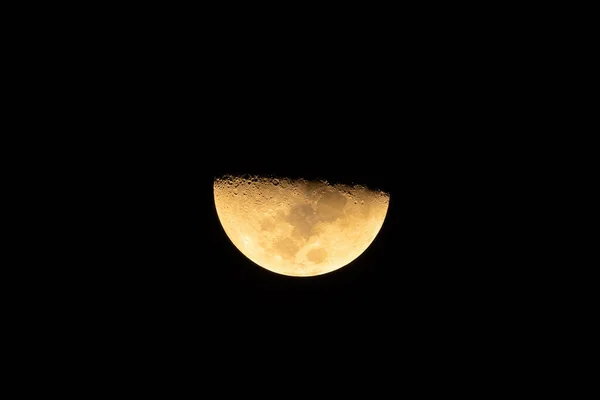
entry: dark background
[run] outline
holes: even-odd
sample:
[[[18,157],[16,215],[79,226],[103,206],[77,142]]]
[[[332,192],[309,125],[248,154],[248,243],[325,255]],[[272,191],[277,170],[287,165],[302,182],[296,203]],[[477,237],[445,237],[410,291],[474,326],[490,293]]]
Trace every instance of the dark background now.
[[[34,298],[34,310],[47,318],[23,317],[37,322],[32,343],[39,343],[41,335],[62,360],[62,342],[86,363],[95,362],[106,372],[121,369],[125,381],[137,372],[172,370],[179,377],[206,380],[258,372],[261,391],[277,376],[291,381],[284,394],[294,391],[304,379],[321,382],[341,371],[342,381],[333,380],[334,386],[352,388],[374,369],[377,380],[393,384],[418,377],[428,389],[436,385],[431,372],[470,383],[498,360],[508,361],[508,372],[523,364],[523,352],[542,336],[527,329],[546,307],[533,289],[541,286],[534,253],[524,258],[517,253],[534,239],[528,215],[538,204],[524,202],[525,190],[543,173],[543,164],[524,174],[517,161],[542,151],[522,138],[536,128],[536,118],[529,118],[537,102],[532,94],[553,91],[540,66],[528,62],[541,40],[508,39],[505,20],[485,33],[486,16],[464,16],[474,23],[463,25],[438,8],[435,21],[429,11],[416,18],[410,13],[389,13],[389,20],[340,17],[349,27],[324,24],[331,30],[321,33],[302,23],[284,35],[282,27],[261,27],[242,12],[238,17],[254,26],[242,27],[225,12],[223,20],[208,24],[212,14],[188,13],[189,20],[144,17],[139,9],[129,15],[117,10],[94,26],[84,17],[74,18],[77,27],[52,23],[57,35],[34,34],[31,46],[22,46],[35,60],[22,62],[31,90],[22,89],[22,96],[42,109],[22,119],[42,123],[41,136],[25,139],[51,159],[34,174],[49,183],[36,195],[34,208],[57,201],[62,206],[43,211],[53,219],[38,234],[58,239],[41,252],[40,295]],[[391,193],[388,215],[375,241],[360,257],[338,271],[318,277],[294,278],[274,274],[250,262],[227,238],[217,218],[212,191],[213,179],[227,173],[268,174],[364,184]],[[239,386],[232,378],[218,389]],[[68,233],[57,235],[56,225]]]
[[[127,89],[119,88],[119,98],[108,106],[113,110],[121,108],[126,116],[115,121],[119,132],[130,130],[136,134],[115,137],[117,160],[114,169],[119,187],[111,199],[124,217],[117,235],[126,237],[119,247],[126,250],[125,269],[118,270],[124,295],[141,315],[180,324],[186,333],[201,331],[219,338],[217,326],[236,326],[226,330],[231,333],[241,329],[286,340],[282,330],[293,336],[296,329],[307,333],[327,329],[378,334],[402,331],[416,339],[453,324],[474,324],[497,303],[490,293],[498,289],[495,273],[496,254],[485,251],[489,245],[486,222],[493,210],[486,205],[494,195],[488,184],[496,179],[486,162],[494,153],[493,144],[482,140],[478,130],[483,123],[497,130],[493,119],[483,122],[487,111],[474,93],[463,84],[460,89],[450,87],[458,78],[447,80],[416,63],[399,70],[367,67],[356,79],[358,71],[325,66],[310,73],[298,68],[286,69],[236,68],[233,61],[223,70],[218,64],[197,72],[188,66],[177,72],[170,69],[159,79],[134,75],[141,83],[120,79],[136,96],[127,97]],[[323,276],[301,279],[276,275],[253,264],[235,248],[222,230],[214,207],[212,184],[215,177],[225,174],[267,174],[363,184],[390,192],[391,202],[382,230],[364,254],[344,268]]]
[[[517,313],[521,272],[507,261],[497,241],[500,235],[487,224],[496,219],[482,180],[494,179],[461,156],[459,143],[431,138],[416,128],[414,118],[389,117],[387,133],[346,122],[333,131],[319,128],[320,119],[313,120],[314,132],[304,129],[284,130],[284,120],[280,128],[263,135],[255,124],[239,123],[236,130],[215,132],[198,123],[197,129],[204,134],[188,134],[181,141],[165,140],[126,182],[125,194],[134,191],[134,200],[127,208],[125,224],[120,223],[123,251],[109,267],[116,279],[107,286],[120,288],[110,302],[117,312],[109,317],[131,337],[132,348],[141,348],[143,357],[154,357],[171,351],[199,358],[222,371],[257,369],[256,360],[266,360],[269,371],[279,377],[309,362],[311,373],[320,374],[334,369],[353,376],[384,359],[403,360],[403,368],[427,368],[428,360],[436,359],[445,371],[468,354],[470,361],[512,349],[514,319],[528,318],[526,311]],[[297,278],[273,274],[250,261],[232,244],[220,225],[215,209],[212,187],[214,178],[227,173],[269,174],[292,177],[325,178],[332,182],[355,182],[390,192],[389,212],[376,239],[360,257],[337,271],[317,277]]]
[[[282,345],[288,341],[316,345],[340,335],[351,340],[360,340],[375,346],[398,335],[417,341],[440,335],[447,341],[455,328],[469,329],[484,324],[499,300],[492,295],[499,288],[497,254],[488,252],[489,238],[482,227],[489,212],[483,204],[488,193],[481,190],[480,179],[484,179],[473,164],[464,165],[454,140],[433,138],[418,129],[419,122],[401,112],[388,116],[384,124],[359,104],[350,114],[357,120],[333,121],[304,115],[296,117],[310,127],[296,128],[292,117],[280,116],[275,112],[257,117],[258,121],[243,120],[227,130],[212,129],[198,122],[196,134],[190,133],[180,140],[159,141],[134,175],[126,179],[126,192],[133,190],[135,201],[129,205],[132,237],[123,244],[131,258],[125,261],[126,269],[116,273],[125,278],[124,293],[136,310],[132,315],[172,326],[186,336],[195,334],[232,344],[237,343],[236,334],[264,345],[272,340]],[[229,174],[262,174],[365,184],[389,192],[391,197],[388,213],[382,228],[375,240],[361,256],[345,267],[326,275],[304,278],[281,276],[257,266],[238,251],[223,231],[215,210],[212,188],[214,178]],[[279,120],[281,125],[262,134],[261,120],[267,123]],[[233,109],[231,119],[238,119]],[[324,129],[328,121],[333,128]]]
[[[504,282],[518,282],[518,272],[507,267],[494,225],[503,211],[497,205],[504,183],[498,174],[511,160],[496,163],[504,126],[501,90],[506,75],[485,68],[486,54],[446,50],[441,36],[431,42],[441,50],[407,41],[402,43],[347,41],[345,47],[323,44],[303,50],[285,40],[262,49],[257,43],[244,43],[243,34],[222,45],[169,41],[120,42],[107,57],[80,58],[81,65],[94,65],[93,71],[83,68],[80,92],[95,95],[94,103],[81,102],[75,112],[86,131],[94,132],[96,143],[78,157],[96,154],[93,177],[84,176],[82,181],[94,183],[90,196],[102,206],[92,208],[102,230],[93,255],[96,266],[78,290],[93,293],[95,310],[110,322],[104,326],[129,336],[132,346],[145,348],[156,343],[196,355],[214,351],[225,352],[240,360],[280,353],[315,357],[317,347],[349,356],[400,354],[423,360],[419,354],[471,347],[502,329],[498,322],[513,307],[511,290],[503,287]],[[264,174],[362,184],[389,192],[392,198],[384,225],[371,246],[352,263],[328,275],[297,279],[275,274],[254,264],[236,249],[224,232],[217,217],[212,192],[213,179],[224,174]]]

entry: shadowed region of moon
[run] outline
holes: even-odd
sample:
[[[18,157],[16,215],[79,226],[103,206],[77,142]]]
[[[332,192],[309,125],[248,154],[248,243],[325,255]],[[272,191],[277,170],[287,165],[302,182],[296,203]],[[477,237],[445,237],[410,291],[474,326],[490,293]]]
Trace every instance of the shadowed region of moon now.
[[[300,237],[308,239],[311,236],[312,230],[315,225],[319,220],[319,218],[310,204],[297,204],[292,207],[290,212],[286,220],[294,227],[293,234]]]
[[[228,175],[214,180],[214,198],[218,217],[225,232],[234,245],[248,258],[261,267],[280,274],[292,276],[311,276],[324,274],[338,269],[350,263],[366,250],[380,230],[385,219],[389,202],[389,193],[373,190],[361,185],[331,185],[324,181],[293,180],[281,177],[239,176]]]
[[[317,213],[321,220],[329,222],[334,221],[344,215],[344,209],[348,199],[338,192],[333,191],[324,193],[317,201]]]
[[[321,248],[314,248],[307,253],[307,256],[308,260],[314,263],[320,263],[326,259],[327,253],[325,249]]]
[[[298,245],[295,241],[290,238],[285,238],[278,240],[275,244],[274,249],[278,251],[281,257],[287,259],[291,259],[296,254],[299,249]]]

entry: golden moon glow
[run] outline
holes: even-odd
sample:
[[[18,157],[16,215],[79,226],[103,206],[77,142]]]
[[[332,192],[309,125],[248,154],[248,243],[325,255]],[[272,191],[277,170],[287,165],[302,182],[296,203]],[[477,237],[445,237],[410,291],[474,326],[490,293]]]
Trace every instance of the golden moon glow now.
[[[214,180],[214,199],[218,216],[225,233],[237,248],[253,262],[266,269],[276,273],[291,276],[312,276],[324,274],[338,269],[350,263],[363,253],[373,241],[383,225],[389,203],[389,193],[371,190],[361,185],[331,185],[324,181],[295,180],[282,178],[225,176]]]

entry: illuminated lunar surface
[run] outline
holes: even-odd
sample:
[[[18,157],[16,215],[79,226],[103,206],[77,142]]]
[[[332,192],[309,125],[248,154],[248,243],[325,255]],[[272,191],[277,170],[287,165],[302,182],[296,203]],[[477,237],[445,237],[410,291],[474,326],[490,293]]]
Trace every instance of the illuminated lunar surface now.
[[[359,185],[330,184],[324,181],[313,181],[253,176],[248,177],[225,176],[214,180],[214,199],[218,217],[225,232],[234,245],[249,259],[260,266],[275,273],[291,276],[313,276],[328,273],[347,265],[361,255],[373,241],[382,227],[389,206],[389,194]]]

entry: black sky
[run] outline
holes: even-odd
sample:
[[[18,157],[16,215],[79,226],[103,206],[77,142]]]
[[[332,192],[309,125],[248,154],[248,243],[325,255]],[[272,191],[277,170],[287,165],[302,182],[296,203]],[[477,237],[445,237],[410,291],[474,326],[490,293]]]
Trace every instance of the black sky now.
[[[351,332],[352,341],[365,334],[372,346],[385,337],[402,337],[417,341],[444,331],[446,339],[456,327],[474,326],[498,304],[490,294],[498,290],[496,254],[486,252],[488,241],[484,227],[488,212],[484,205],[493,193],[480,188],[492,179],[481,166],[494,151],[489,142],[482,143],[477,135],[482,127],[496,126],[493,120],[483,121],[487,109],[458,80],[437,74],[433,63],[415,59],[397,71],[389,62],[373,63],[363,62],[356,80],[357,69],[342,68],[340,63],[326,63],[321,67],[265,69],[246,60],[243,68],[233,60],[223,68],[214,63],[200,73],[183,60],[151,86],[134,71],[139,82],[128,83],[137,103],[133,104],[121,87],[119,91],[127,123],[119,127],[137,132],[133,137],[118,139],[114,148],[126,165],[114,168],[119,187],[110,200],[124,217],[117,229],[127,256],[113,267],[117,290],[128,311],[142,319],[170,326],[189,340],[204,335],[218,343],[224,335],[228,344],[235,346],[241,334],[293,342],[303,339],[314,344],[329,336]],[[213,203],[212,180],[224,174],[262,174],[360,184],[390,192],[391,200],[383,227],[370,247],[350,264],[330,274],[308,278],[295,278],[274,274],[254,264],[236,249],[222,229]],[[253,348],[266,344],[260,340],[249,347]]]
[[[353,128],[346,122],[336,131],[281,128],[263,135],[251,132],[261,129],[239,123],[237,131],[211,131],[163,147],[158,154],[152,155],[151,171],[144,169],[140,184],[132,177],[132,186],[143,185],[146,204],[132,204],[141,215],[143,237],[149,240],[139,242],[144,262],[133,268],[141,274],[129,278],[143,282],[139,287],[151,302],[180,317],[189,314],[252,324],[253,319],[266,320],[271,327],[300,318],[307,330],[338,319],[340,323],[361,324],[374,320],[386,324],[403,319],[424,323],[425,315],[449,318],[455,308],[474,307],[471,296],[486,288],[471,286],[474,249],[470,247],[473,235],[462,213],[475,200],[465,195],[464,177],[457,176],[459,168],[446,164],[452,161],[443,144],[427,139],[416,140],[399,125],[384,132]],[[214,178],[229,174],[262,174],[362,184],[390,192],[391,199],[384,225],[373,243],[361,256],[345,267],[329,274],[307,278],[293,278],[272,273],[256,265],[239,252],[224,233],[217,216],[213,200],[212,183]]]
[[[329,381],[337,388],[350,388],[376,368],[374,389],[385,379],[400,394],[412,370],[428,387],[437,386],[429,371],[441,367],[441,376],[456,373],[470,385],[473,378],[456,369],[469,350],[471,370],[487,374],[479,365],[493,363],[523,337],[523,326],[538,312],[540,300],[529,290],[539,284],[537,271],[525,274],[527,260],[505,250],[526,247],[531,233],[514,222],[513,209],[525,214],[523,188],[538,178],[532,173],[515,189],[504,172],[519,176],[515,153],[537,152],[522,145],[523,130],[536,130],[535,123],[522,127],[515,114],[527,114],[535,102],[523,90],[537,70],[525,74],[522,57],[505,57],[497,45],[477,28],[452,36],[461,24],[437,10],[449,26],[436,29],[429,10],[411,27],[412,14],[379,12],[369,29],[361,19],[343,19],[351,28],[332,28],[329,34],[314,33],[305,21],[289,36],[267,27],[260,36],[258,22],[240,13],[253,26],[237,30],[228,13],[211,27],[212,14],[179,11],[169,24],[158,18],[146,18],[137,11],[125,20],[130,33],[122,33],[104,20],[90,37],[68,29],[68,39],[51,43],[51,55],[33,63],[55,87],[44,91],[41,101],[60,109],[30,118],[43,122],[42,136],[69,154],[69,158],[49,152],[52,162],[64,165],[65,174],[49,173],[51,183],[76,173],[66,199],[58,199],[75,210],[75,227],[66,226],[77,239],[60,241],[74,267],[60,269],[64,258],[44,258],[41,285],[51,292],[35,306],[48,309],[51,322],[35,328],[35,334],[52,331],[73,344],[79,356],[96,363],[91,350],[108,359],[100,378],[122,367],[124,380],[137,370],[173,370],[201,387],[213,379],[219,393],[229,388],[245,390],[235,377],[257,372],[261,392],[279,380],[285,387],[277,393],[286,397],[310,383]],[[213,180],[225,174],[261,174],[359,184],[391,193],[389,209],[380,233],[365,252],[344,268],[319,277],[297,278],[274,274],[254,264],[230,242],[218,220],[213,198]],[[501,37],[513,28],[503,21],[494,34]],[[75,36],[81,43],[56,49]],[[40,203],[54,192],[39,192]],[[57,297],[64,300],[58,305],[45,301]],[[528,42],[523,53],[530,53],[534,42]],[[286,26],[285,15],[273,18]],[[75,134],[58,140],[67,129]],[[60,284],[46,284],[45,275]],[[487,24],[485,15],[472,18]],[[535,298],[524,308],[524,297]],[[384,14],[395,21],[379,21]],[[514,358],[510,370],[522,360]]]

